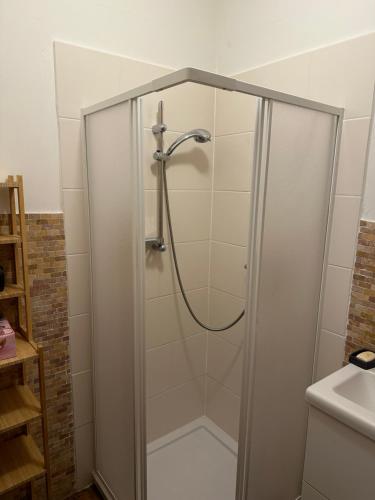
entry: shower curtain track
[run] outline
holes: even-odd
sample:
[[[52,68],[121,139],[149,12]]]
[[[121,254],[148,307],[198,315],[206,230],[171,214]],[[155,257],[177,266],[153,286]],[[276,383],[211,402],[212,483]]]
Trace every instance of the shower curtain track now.
[[[81,114],[83,117],[125,101],[138,98],[155,92],[159,92],[178,85],[189,82],[225,90],[229,91],[233,91],[262,98],[323,112],[337,116],[342,117],[344,112],[343,108],[333,106],[316,101],[307,99],[255,85],[217,74],[205,71],[187,67],[171,73],[136,88],[82,109]]]

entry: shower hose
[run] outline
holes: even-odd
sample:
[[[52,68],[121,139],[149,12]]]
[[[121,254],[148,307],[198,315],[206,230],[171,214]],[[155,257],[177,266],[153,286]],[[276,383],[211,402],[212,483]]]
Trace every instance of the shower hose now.
[[[204,323],[197,317],[192,308],[187,297],[183,284],[181,276],[176,252],[170,208],[168,190],[168,186],[166,173],[165,162],[161,162],[164,163],[161,165],[164,189],[166,209],[168,227],[169,231],[172,253],[177,278],[184,302],[190,314],[197,324],[208,331],[219,332],[227,330],[237,324],[243,317],[245,313],[244,309],[232,322],[222,327],[212,327]]]

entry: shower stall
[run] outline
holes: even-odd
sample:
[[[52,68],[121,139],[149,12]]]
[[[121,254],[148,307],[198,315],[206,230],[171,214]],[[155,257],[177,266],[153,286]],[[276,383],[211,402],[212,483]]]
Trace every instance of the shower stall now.
[[[304,400],[305,389],[314,379],[337,161],[343,113],[341,109],[188,67],[82,111],[90,238],[95,437],[94,479],[106,498],[124,500],[296,500],[301,493],[308,410]]]

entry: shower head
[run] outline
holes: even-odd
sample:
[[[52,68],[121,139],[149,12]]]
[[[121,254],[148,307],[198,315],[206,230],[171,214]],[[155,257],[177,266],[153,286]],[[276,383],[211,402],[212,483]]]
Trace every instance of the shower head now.
[[[201,143],[205,143],[211,140],[211,133],[204,129],[194,129],[190,131],[185,133],[176,139],[168,149],[166,152],[166,156],[170,156],[178,146],[187,140],[193,138],[196,142]]]

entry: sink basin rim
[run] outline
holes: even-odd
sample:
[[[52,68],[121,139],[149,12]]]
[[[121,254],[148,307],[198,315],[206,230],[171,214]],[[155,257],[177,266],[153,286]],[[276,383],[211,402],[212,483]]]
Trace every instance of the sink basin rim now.
[[[350,364],[310,386],[306,391],[306,399],[308,403],[322,411],[358,432],[375,441],[375,412],[351,400],[348,396],[344,396],[337,391],[337,387],[341,386],[364,370],[354,365]],[[374,376],[374,393],[375,391],[375,368],[364,373]]]

